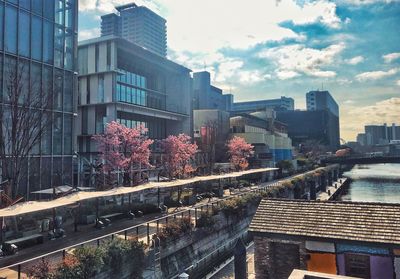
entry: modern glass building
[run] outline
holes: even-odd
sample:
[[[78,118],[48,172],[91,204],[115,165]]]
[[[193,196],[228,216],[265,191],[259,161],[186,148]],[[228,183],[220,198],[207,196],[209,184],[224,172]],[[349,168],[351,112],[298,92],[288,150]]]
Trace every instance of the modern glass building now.
[[[21,87],[45,96],[51,96],[52,104],[46,111],[46,116],[51,118],[47,131],[41,138],[39,146],[33,150],[24,167],[27,175],[19,187],[19,194],[27,199],[41,198],[31,192],[56,186],[73,184],[73,159],[75,140],[73,129],[73,119],[76,114],[76,101],[75,94],[77,87],[76,59],[77,55],[77,28],[78,0],[11,0],[7,1],[0,1],[0,74],[0,105],[3,109],[7,107],[7,101],[5,97],[9,89],[10,77],[12,73],[21,76]]]
[[[130,128],[142,125],[148,128],[148,136],[153,139],[163,139],[169,135],[183,133],[192,135],[192,80],[190,74],[190,70],[165,58],[145,49],[122,38],[114,36],[103,36],[101,37],[80,42],[78,51],[79,59],[79,74],[78,115],[76,123],[78,139],[78,149],[83,163],[95,160],[98,156],[96,143],[91,139],[93,135],[103,133],[106,124],[113,121],[117,121]]]
[[[233,103],[232,110],[236,112],[253,112],[259,110],[263,110],[272,108],[273,109],[277,111],[286,111],[284,110],[293,111],[294,109],[294,100],[291,98],[282,96],[281,98],[277,99],[261,100],[257,101],[237,102]]]

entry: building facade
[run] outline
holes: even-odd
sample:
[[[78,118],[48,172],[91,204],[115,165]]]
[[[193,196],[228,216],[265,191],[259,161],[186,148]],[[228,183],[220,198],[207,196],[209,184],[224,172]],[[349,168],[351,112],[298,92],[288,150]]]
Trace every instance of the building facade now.
[[[336,116],[339,117],[339,106],[329,92],[330,91],[322,91],[316,90],[318,91],[311,91],[307,93],[306,94],[306,98],[307,110],[310,111],[324,110],[328,110]]]
[[[382,125],[366,125],[365,128],[366,141],[365,143],[366,145],[370,145],[387,144],[394,140],[400,140],[400,126],[396,126],[395,122],[394,124],[393,122],[391,126],[389,126],[385,123]]]
[[[292,160],[292,142],[287,133],[286,125],[280,122],[275,120],[275,111],[271,110],[254,112],[249,114],[245,113],[239,113],[231,117],[230,122],[231,136],[238,136],[244,138],[246,141],[254,146],[254,158],[252,158],[254,166],[269,167],[273,167],[275,163],[284,160]]]
[[[295,111],[277,111],[277,119],[283,123],[287,124],[289,137],[292,139],[294,145],[296,146],[312,141],[327,146],[331,151],[336,151],[340,144],[339,125],[339,121],[338,117],[328,110],[304,111],[297,110]]]
[[[232,110],[238,112],[253,112],[258,110],[273,109],[277,111],[283,110],[287,110],[291,111],[294,110],[294,102],[293,98],[290,98],[282,96],[281,98],[277,99],[263,100],[255,101],[241,102],[237,102],[233,103]]]
[[[112,121],[117,121],[128,127],[135,127],[139,125],[143,125],[148,128],[148,136],[153,139],[163,139],[169,135],[183,133],[192,135],[192,115],[191,102],[192,98],[190,70],[140,47],[119,37],[108,36],[80,42],[78,50],[79,60],[79,99],[77,125],[79,153],[91,161],[96,154],[96,146],[92,139],[92,135],[103,133],[106,124]]]
[[[202,72],[197,72],[193,74],[193,95],[194,93],[193,102],[193,109],[198,110],[211,109],[211,110],[215,109],[223,111],[230,111],[232,107],[233,99],[233,94],[223,94],[222,89],[216,87],[211,85],[210,73],[206,71]]]
[[[27,175],[18,189],[18,194],[28,200],[34,198],[32,192],[56,186],[73,184],[73,156],[75,148],[75,136],[73,132],[73,120],[76,113],[76,95],[77,81],[76,66],[78,0],[40,1],[15,0],[11,1],[0,1],[0,96],[4,97],[0,101],[1,109],[6,109],[8,101],[4,98],[10,89],[10,76],[14,73],[21,78],[19,87],[32,93],[50,97],[53,103],[47,108],[47,117],[51,118],[45,133],[41,137],[39,145],[31,151],[32,155],[27,161],[24,170]]]
[[[166,20],[149,9],[144,6],[139,6],[133,3],[116,7],[118,14],[108,14],[101,17],[102,20],[101,25],[101,36],[107,36],[112,35],[121,37],[161,56],[166,57],[167,53],[167,41]]]

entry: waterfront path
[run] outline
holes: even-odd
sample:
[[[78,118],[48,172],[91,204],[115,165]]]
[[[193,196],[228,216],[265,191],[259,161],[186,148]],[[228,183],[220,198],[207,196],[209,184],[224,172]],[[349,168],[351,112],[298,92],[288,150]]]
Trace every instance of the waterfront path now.
[[[316,200],[326,201],[332,199],[337,196],[334,194],[338,191],[341,191],[341,187],[346,184],[347,178],[342,178],[344,177],[338,179],[338,181],[334,182],[333,181],[333,185],[328,185],[325,192],[321,191],[318,192]]]

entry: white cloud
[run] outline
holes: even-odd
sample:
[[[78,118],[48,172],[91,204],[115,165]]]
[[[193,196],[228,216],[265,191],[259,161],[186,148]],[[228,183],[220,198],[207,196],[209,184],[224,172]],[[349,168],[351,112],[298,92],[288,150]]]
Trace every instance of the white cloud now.
[[[238,73],[239,77],[239,82],[243,84],[252,84],[263,81],[267,79],[271,79],[273,77],[269,74],[263,74],[259,71],[255,70],[256,71],[241,71]]]
[[[226,60],[220,63],[218,67],[217,73],[215,79],[218,82],[224,82],[228,79],[234,76],[237,72],[243,65],[243,61],[235,59],[226,59]]]
[[[299,76],[300,74],[294,71],[288,71],[284,70],[282,71],[278,70],[277,72],[276,70],[276,74],[279,79],[284,80],[293,78]]]
[[[392,76],[399,72],[400,69],[398,68],[394,68],[387,71],[376,71],[366,72],[356,75],[356,79],[359,81],[377,80],[380,79],[387,77]]]
[[[399,86],[400,86],[400,80],[397,80],[396,84]]]
[[[107,13],[111,13],[116,11],[114,6],[118,6],[135,2],[135,4],[139,5],[144,5],[149,8],[156,12],[160,12],[160,8],[158,4],[156,2],[149,0],[134,0],[136,1],[130,0],[79,0],[79,11],[84,12],[99,12],[104,14]]]
[[[391,63],[391,62],[400,58],[400,53],[391,53],[389,54],[383,55],[382,58],[384,59],[385,63]]]
[[[364,61],[364,57],[362,56],[358,56],[354,57],[350,59],[345,59],[345,61],[344,59],[345,63],[352,65],[356,65]]]
[[[345,47],[344,43],[331,45],[323,49],[318,49],[308,48],[303,45],[298,44],[272,48],[264,50],[259,54],[259,57],[274,61],[277,67],[276,73],[279,79],[287,79],[299,76],[301,73],[310,76],[328,78],[336,76],[336,72],[328,70],[322,70],[321,67],[328,66],[334,64],[335,57],[343,51]]]
[[[92,38],[94,38],[100,36],[100,28],[93,28],[91,29],[83,29],[79,31],[78,35],[78,39],[79,41],[86,40]]]
[[[394,2],[400,2],[400,0],[342,0],[338,1],[339,4],[344,3],[342,4],[358,5],[362,5],[379,4],[388,4]]]

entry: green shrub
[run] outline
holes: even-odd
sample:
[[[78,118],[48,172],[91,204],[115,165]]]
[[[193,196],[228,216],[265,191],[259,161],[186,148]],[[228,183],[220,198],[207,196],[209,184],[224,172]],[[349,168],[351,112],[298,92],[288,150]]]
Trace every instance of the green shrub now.
[[[168,223],[157,235],[161,242],[165,244],[167,240],[174,240],[176,239],[183,234],[184,234],[188,233],[192,231],[193,225],[189,217],[185,217]]]
[[[214,227],[215,223],[215,221],[213,217],[213,212],[202,212],[196,223],[196,227],[201,228],[203,228],[212,231]]]
[[[79,274],[81,274],[81,278],[86,279],[90,278],[100,271],[104,263],[103,259],[105,251],[101,248],[97,248],[88,246],[84,246],[76,249],[73,254],[76,258],[78,265]]]

